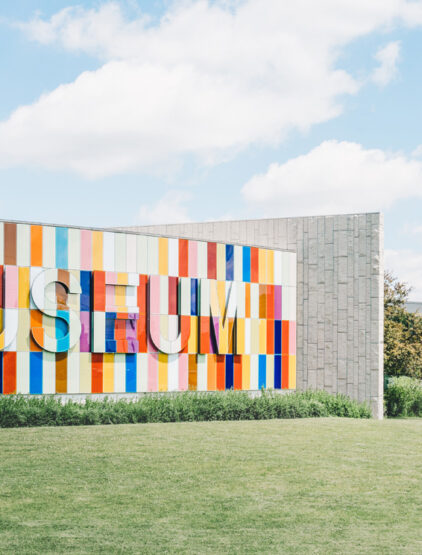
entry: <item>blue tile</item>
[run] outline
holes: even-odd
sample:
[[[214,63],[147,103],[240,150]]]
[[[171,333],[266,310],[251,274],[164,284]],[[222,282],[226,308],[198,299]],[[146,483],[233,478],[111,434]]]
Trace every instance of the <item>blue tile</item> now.
[[[259,357],[259,368],[258,383],[258,387],[259,389],[267,387],[266,386],[266,355],[260,354]]]
[[[43,394],[43,352],[30,352],[30,394]]]
[[[226,247],[226,280],[231,280],[231,282],[234,278],[234,246],[232,245],[227,244]]]
[[[281,389],[281,375],[282,363],[282,359],[281,355],[276,354],[274,357],[274,388],[277,389]]]
[[[250,264],[251,258],[250,251],[250,247],[243,247],[243,281],[246,282],[250,282]]]
[[[82,292],[80,298],[80,307],[81,311],[91,311],[91,271],[80,271],[80,283]]]
[[[274,350],[275,354],[281,354],[282,352],[282,324],[281,320],[275,320],[274,323]]]
[[[233,355],[225,355],[225,385],[226,389],[232,389],[234,384],[234,366]]]
[[[68,268],[68,228],[56,227],[55,239],[56,259],[56,267],[66,269]]]
[[[198,315],[198,279],[193,278],[192,280],[191,278],[191,315]]]
[[[126,354],[126,392],[131,393],[135,393],[136,391],[137,365],[137,361],[136,354]]]

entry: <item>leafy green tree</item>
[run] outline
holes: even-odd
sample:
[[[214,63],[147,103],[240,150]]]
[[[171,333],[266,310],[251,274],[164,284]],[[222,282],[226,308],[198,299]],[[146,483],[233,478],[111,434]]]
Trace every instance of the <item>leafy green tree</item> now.
[[[411,288],[404,283],[398,281],[392,274],[387,272],[384,281],[384,373],[389,376],[407,376],[422,379],[422,316],[417,313],[411,313],[407,311],[405,305]]]

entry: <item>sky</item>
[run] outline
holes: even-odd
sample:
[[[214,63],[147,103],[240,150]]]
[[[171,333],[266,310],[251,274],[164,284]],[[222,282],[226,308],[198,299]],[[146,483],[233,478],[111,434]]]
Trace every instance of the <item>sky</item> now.
[[[422,300],[422,0],[283,0],[141,0],[103,1],[24,0],[0,3],[0,218],[97,227],[381,211],[385,214],[385,267],[412,287],[411,300]]]

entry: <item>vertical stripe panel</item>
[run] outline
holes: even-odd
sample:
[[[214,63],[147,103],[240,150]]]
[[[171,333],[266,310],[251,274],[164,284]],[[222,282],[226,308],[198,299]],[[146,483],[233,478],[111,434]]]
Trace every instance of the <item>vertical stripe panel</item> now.
[[[217,251],[216,255],[217,259],[217,280],[224,281],[226,280],[226,265],[225,244],[217,243]]]
[[[170,238],[168,241],[168,261],[169,259],[168,268],[168,272],[169,276],[174,276],[174,277],[178,276],[178,239]]]
[[[169,264],[168,239],[164,237],[160,237],[158,240],[159,254],[159,274],[166,276],[168,275]]]
[[[126,234],[126,271],[132,273],[136,273],[137,269],[137,248],[136,235],[132,234]]]
[[[81,266],[80,266],[82,270],[92,270],[92,232],[89,230],[81,230]]]
[[[79,354],[79,389],[80,393],[92,393],[92,378],[91,357],[91,353],[84,352]]]
[[[183,353],[178,355],[179,369],[179,391],[184,391],[188,390],[188,359],[189,355]]]
[[[137,250],[137,274],[148,274],[148,247],[147,236],[138,235],[136,236]]]
[[[126,272],[126,235],[123,233],[114,233],[115,243],[115,271],[120,272]]]
[[[16,352],[16,394],[29,394],[30,390],[30,380],[29,357],[29,352]]]
[[[247,390],[251,389],[250,384],[250,355],[242,355],[242,388],[243,390]]]
[[[274,388],[277,389],[281,389],[281,359],[281,355],[276,354],[274,357]]]
[[[197,354],[197,391],[207,391],[207,355],[203,354]]]
[[[0,265],[4,264],[4,223],[2,222],[0,222]],[[1,388],[0,391],[1,393]]]
[[[42,252],[43,248],[43,227],[39,225],[31,225],[31,266],[43,266],[43,256]]]
[[[158,391],[158,353],[148,353],[148,392],[154,392]]]
[[[225,357],[226,366],[225,367],[225,388],[228,389],[232,389],[234,384],[234,378],[233,355],[229,354],[228,353]]]
[[[266,386],[266,355],[262,354],[259,354],[259,360],[258,358],[259,363],[258,384],[258,389],[265,388]]]
[[[158,254],[158,237],[147,237],[147,249],[148,271],[148,275],[159,275],[158,268],[159,257]]]
[[[198,243],[195,241],[189,240],[188,245],[188,273],[189,277],[194,278],[198,277]]]
[[[189,390],[194,391],[192,390],[197,390],[197,355],[195,354],[189,354],[188,357],[188,386]]]
[[[43,246],[42,250],[43,258],[43,264],[42,264],[44,268],[56,268],[55,255],[55,227],[43,226]]]
[[[79,270],[81,269],[81,230],[76,228],[68,228],[68,269]]]
[[[99,231],[92,231],[92,270],[103,270],[103,232]]]
[[[68,269],[68,229],[63,227],[55,227],[55,246],[56,268]]]
[[[16,223],[4,223],[4,264],[11,265],[16,265],[16,257],[17,235]]]
[[[56,393],[67,393],[67,353],[56,353]]]
[[[137,373],[136,390],[138,392],[148,392],[148,353],[137,353],[136,356],[136,375]]]
[[[115,353],[114,356],[114,376],[113,391],[116,393],[124,393],[126,390],[126,376],[127,372],[126,361],[126,356],[134,356],[132,355],[126,355],[122,353]],[[136,375],[134,376],[135,380],[136,385]]]
[[[158,356],[158,391],[168,391],[168,376],[167,369],[168,355],[163,353],[159,353]]]
[[[43,352],[30,352],[30,394],[43,394]]]
[[[67,361],[68,365],[67,372],[67,392],[73,394],[79,393],[80,389],[80,353],[76,351],[69,351],[67,354]]]
[[[56,358],[55,353],[45,351],[41,354],[43,354],[43,372],[42,376],[43,382],[43,394],[52,394],[56,393]]]
[[[30,231],[30,226],[26,224],[18,224],[17,227],[17,262],[16,262],[18,266],[30,266],[30,248],[31,244]]]
[[[115,247],[114,234],[110,232],[103,232],[103,267],[104,271],[113,272],[115,271]]]
[[[137,390],[137,356],[134,352],[133,354],[126,354],[125,363],[125,391],[128,393],[135,393]]]
[[[92,385],[92,393],[103,393],[103,353],[92,353],[91,357]]]

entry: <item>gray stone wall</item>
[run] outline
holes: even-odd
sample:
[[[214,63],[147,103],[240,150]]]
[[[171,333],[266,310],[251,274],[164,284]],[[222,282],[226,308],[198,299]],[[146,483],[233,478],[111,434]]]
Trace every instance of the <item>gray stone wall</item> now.
[[[382,418],[383,407],[383,217],[379,213],[344,215],[196,223],[124,228],[128,230],[169,236],[228,242],[294,250],[297,254],[297,389],[315,388],[347,394],[352,398],[369,403],[375,417]]]

